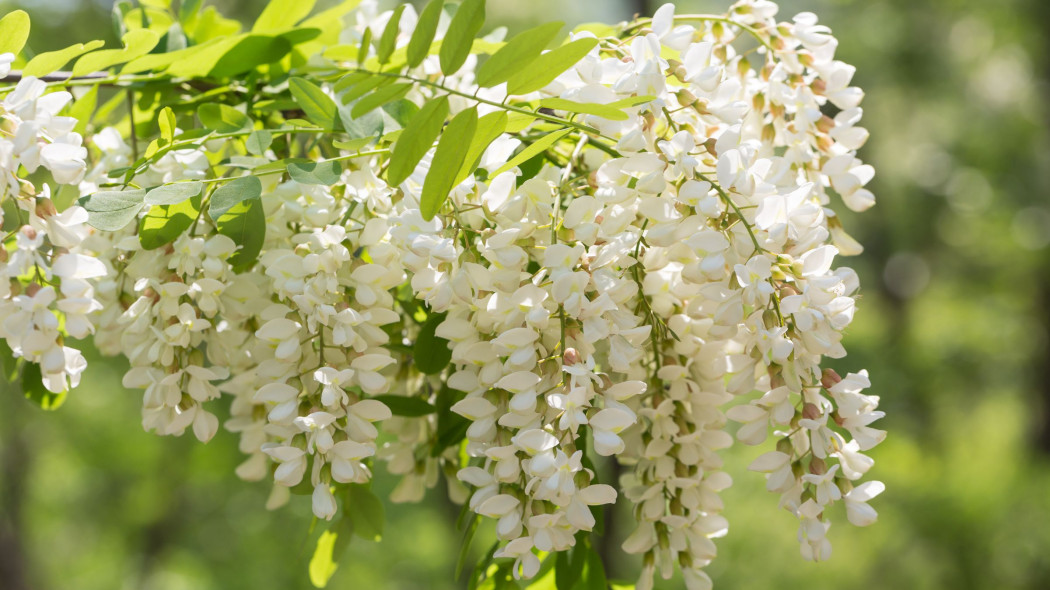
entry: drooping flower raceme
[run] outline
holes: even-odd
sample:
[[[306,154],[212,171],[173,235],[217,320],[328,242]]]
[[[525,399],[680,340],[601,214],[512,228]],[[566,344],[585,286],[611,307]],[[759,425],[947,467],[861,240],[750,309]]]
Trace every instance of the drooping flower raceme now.
[[[144,153],[114,126],[94,130],[90,160],[73,119],[59,115],[72,96],[27,76],[3,99],[0,157],[8,235],[1,253],[0,336],[54,394],[75,386],[86,363],[64,340],[93,335],[99,350],[129,359],[124,386],[143,391],[142,426],[159,434],[213,438],[224,413],[246,457],[236,474],[246,480],[273,479],[272,509],[296,494],[310,495],[314,514],[325,520],[349,512],[379,465],[401,478],[391,500],[416,501],[444,475],[451,496],[475,517],[492,519],[499,542],[492,554],[504,574],[531,579],[545,553],[586,549],[598,509],[626,495],[636,521],[622,549],[642,557],[641,589],[680,568],[690,589],[712,585],[703,568],[716,557],[716,539],[729,532],[720,493],[732,484],[719,453],[734,442],[774,446],[749,465],[798,519],[802,555],[816,561],[830,557],[828,506],[844,501],[849,522],[863,527],[877,518],[868,502],[883,490],[881,482],[861,482],[873,463],[865,454],[886,435],[870,425],[882,416],[865,370],[840,377],[823,362],[845,356],[842,338],[854,315],[859,279],[838,258],[860,252],[834,210],[870,208],[873,170],[856,155],[867,137],[852,67],[835,59],[836,39],[810,13],[779,23],[772,1],[742,0],[722,16],[677,14],[670,3],[648,18],[602,31],[579,29],[548,52],[558,28],[542,27],[505,41],[498,33],[469,44],[481,1],[467,0],[451,20],[407,6],[383,14],[366,1],[337,28],[312,20],[325,40],[301,71],[254,70],[254,76],[277,76],[246,104],[217,90],[224,104],[195,109],[172,100],[158,115],[159,136]],[[126,66],[132,73],[160,67],[158,80],[237,76],[228,66],[195,73],[188,65],[147,56]],[[26,180],[41,167],[55,184],[78,185],[82,204],[56,209],[46,180]],[[601,481],[599,465],[613,460],[624,467],[622,481]]]

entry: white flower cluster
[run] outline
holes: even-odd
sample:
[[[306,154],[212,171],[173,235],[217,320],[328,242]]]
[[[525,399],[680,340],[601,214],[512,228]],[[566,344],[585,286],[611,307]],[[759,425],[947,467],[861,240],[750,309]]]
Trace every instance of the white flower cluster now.
[[[5,247],[0,248],[0,335],[15,357],[39,367],[40,382],[52,394],[62,394],[79,383],[86,362],[79,351],[64,344],[64,337],[85,338],[94,331],[89,316],[102,308],[95,296],[92,280],[104,276],[106,269],[100,260],[76,251],[88,232],[86,211],[74,205],[59,213],[51,199],[51,187],[44,183],[38,188],[23,176],[45,168],[57,184],[77,184],[85,173],[87,150],[83,148],[81,135],[73,131],[76,119],[57,115],[73,97],[67,92],[45,93],[45,83],[27,76],[0,103],[0,199],[13,205],[0,211],[0,224],[4,223],[4,215],[13,216],[6,225],[12,229],[4,238]],[[0,54],[0,75],[6,75],[14,56]]]
[[[238,245],[195,207],[189,229],[167,246],[146,250],[130,229],[84,237],[84,211],[74,206],[57,215],[45,197],[17,201],[28,216],[3,270],[27,286],[23,293],[1,292],[2,333],[15,353],[42,364],[48,383],[75,382],[85,363],[74,350],[61,347],[51,282],[60,277],[65,334],[80,338],[92,331],[86,316],[96,311],[99,349],[130,359],[124,386],[144,389],[143,425],[164,435],[190,429],[204,442],[219,428],[213,406],[225,395],[246,461],[236,471],[244,479],[274,478],[270,507],[282,504],[292,491],[312,494],[314,514],[329,520],[336,514],[338,485],[367,483],[376,459],[403,478],[394,500],[418,500],[443,470],[459,479],[449,489],[474,512],[496,520],[500,558],[514,559],[514,576],[530,578],[540,570],[539,552],[566,551],[597,524],[592,509],[617,501],[616,486],[600,483],[592,458],[613,457],[628,470],[619,487],[633,504],[637,525],[623,549],[642,556],[641,590],[680,566],[690,589],[711,587],[703,569],[717,554],[713,540],[729,530],[719,493],[731,485],[718,452],[732,444],[731,419],[742,443],[761,444],[772,428],[779,442],[752,464],[799,520],[803,556],[816,560],[829,557],[827,506],[842,499],[853,524],[869,525],[877,515],[866,502],[883,490],[879,482],[858,483],[873,462],[863,454],[885,436],[868,425],[881,417],[865,371],[840,378],[821,361],[846,355],[840,339],[854,314],[857,274],[833,265],[836,256],[860,252],[831,209],[833,196],[858,212],[874,204],[866,185],[874,171],[855,157],[868,135],[860,126],[862,90],[850,86],[854,68],[834,59],[837,42],[811,13],[777,24],[777,5],[765,0],[742,0],[724,17],[677,17],[668,3],[651,20],[624,26],[621,39],[604,38],[590,53],[540,92],[509,98],[506,83],[482,90],[474,80],[475,57],[438,87],[418,85],[407,96],[419,105],[448,94],[453,114],[475,106],[482,116],[510,101],[560,99],[562,105],[616,105],[628,116],[609,118],[600,110],[573,119],[598,133],[570,134],[550,148],[542,168],[501,170],[529,133],[502,134],[482,153],[479,170],[453,189],[442,212],[428,221],[419,206],[435,153],[428,154],[404,184],[389,187],[380,176],[384,155],[352,160],[334,187],[262,177],[266,236],[254,267],[234,268]],[[70,121],[54,115],[70,97],[25,80],[5,101],[0,163],[11,193],[28,193],[15,171],[45,165],[59,183],[81,181],[85,156]],[[225,155],[248,167],[278,158],[273,152],[246,157],[229,143],[210,161],[203,148],[171,151],[151,165],[142,186],[208,177],[209,162]],[[443,416],[393,415],[399,396],[441,407],[451,394],[450,411],[466,420],[465,464],[456,446],[437,447]],[[88,194],[131,157],[118,133],[108,129],[94,136],[100,155],[80,189]],[[434,342],[447,343],[452,360],[444,373],[417,370],[412,346],[435,317]],[[388,17],[367,1],[346,39],[359,39],[369,25],[378,37]],[[416,78],[440,78],[436,55],[411,72]],[[416,16],[408,6],[397,45],[407,45]],[[378,421],[390,436],[379,443]]]

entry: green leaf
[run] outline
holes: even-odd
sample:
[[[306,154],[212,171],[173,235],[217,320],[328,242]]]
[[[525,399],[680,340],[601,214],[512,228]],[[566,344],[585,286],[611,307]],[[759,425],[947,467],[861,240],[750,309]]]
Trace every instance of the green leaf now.
[[[223,45],[222,53],[214,57],[218,57],[207,73],[208,77],[223,78],[232,77],[251,70],[259,66],[278,62],[292,50],[292,42],[283,36],[273,36],[252,34],[237,38],[236,44],[230,47]]]
[[[565,24],[560,22],[550,22],[525,31],[517,35],[508,41],[506,45],[494,54],[477,69],[477,82],[480,87],[486,88],[495,86],[507,81],[514,75],[524,70],[538,58],[542,52],[554,39]]]
[[[472,140],[460,171],[454,182],[455,186],[462,182],[476,170],[485,151],[493,141],[506,131],[509,118],[506,111],[499,110],[479,118],[477,130]]]
[[[89,214],[88,223],[97,229],[105,231],[116,231],[123,228],[134,219],[144,205],[145,189],[123,191],[100,191],[81,198],[78,202]]]
[[[359,64],[363,64],[366,60],[370,51],[373,34],[371,28],[366,28],[359,46],[358,54],[358,58],[357,60]]]
[[[353,152],[358,152],[372,143],[374,137],[362,137],[347,141],[334,140],[331,144],[337,149]]]
[[[476,36],[481,29],[485,19],[485,0],[464,0],[459,6],[449,25],[441,47],[439,56],[442,73],[446,76],[454,74],[462,67],[470,53],[471,47]]]
[[[252,132],[246,139],[246,148],[250,153],[261,157],[271,145],[273,140],[273,135],[269,130],[261,129]]]
[[[400,23],[406,4],[401,4],[396,7],[387,24],[381,36],[377,52],[377,59],[380,64],[385,64],[389,62],[390,57],[396,46],[396,42],[400,29]]]
[[[628,115],[615,107],[609,105],[596,103],[581,103],[559,98],[547,98],[540,101],[540,106],[552,109],[561,110],[573,113],[587,114],[599,116],[610,120],[619,121],[628,120]]]
[[[416,368],[425,374],[432,375],[441,373],[448,365],[451,360],[452,353],[448,345],[449,341],[436,335],[437,328],[446,317],[445,313],[430,315],[421,329],[413,348],[413,358]]]
[[[172,242],[193,225],[199,213],[201,202],[199,195],[176,204],[151,206],[147,213],[140,221],[138,234],[140,243],[144,249],[151,250],[159,248]]]
[[[409,397],[405,396],[388,394],[375,396],[370,398],[381,402],[388,407],[393,415],[407,417],[417,417],[435,413],[436,409],[433,405],[417,397]]]
[[[350,516],[354,524],[354,533],[367,540],[376,541],[381,539],[385,522],[384,506],[380,499],[366,485],[356,484],[350,484],[347,504],[345,508]]]
[[[582,578],[583,582],[582,587],[586,590],[607,590],[607,583],[604,565],[598,552],[588,544],[586,554],[586,562]],[[578,547],[574,552],[582,548]]]
[[[21,385],[25,398],[33,402],[42,409],[48,411],[57,410],[66,400],[67,392],[55,393],[48,390],[43,384],[41,368],[38,364],[24,361],[22,370]]]
[[[22,10],[16,10],[5,15],[0,21],[0,54],[5,53],[11,53],[17,56],[21,51],[27,41],[30,31],[31,26],[29,14]]]
[[[240,132],[250,130],[253,125],[252,121],[247,115],[228,105],[215,103],[205,103],[198,108],[198,115],[203,126],[223,134]]]
[[[161,138],[169,143],[173,140],[177,124],[175,115],[170,107],[164,107],[158,114],[158,124]]]
[[[340,96],[342,104],[347,104],[354,102],[379,88],[393,83],[394,78],[385,76],[376,76],[366,78],[345,88],[344,93]]]
[[[68,116],[74,118],[78,121],[73,130],[79,133],[85,134],[97,106],[98,101],[99,85],[94,85],[83,95],[75,101],[68,111]]]
[[[289,81],[289,88],[294,100],[306,114],[310,121],[322,128],[331,131],[336,129],[338,118],[338,108],[334,101],[318,86],[302,78],[293,77]]]
[[[198,195],[202,192],[203,184],[199,181],[185,181],[159,186],[148,191],[145,196],[144,203],[148,205],[172,205],[180,203]]]
[[[421,214],[426,221],[432,219],[441,208],[454,186],[455,178],[458,174],[475,133],[478,119],[476,106],[461,112],[454,117],[445,130],[435,152],[433,160],[424,182],[421,198]]]
[[[631,108],[636,106],[649,103],[657,100],[657,96],[647,95],[637,96],[625,98],[606,105],[607,106],[619,109]]]
[[[210,200],[209,211],[210,216],[215,222],[237,204],[252,199],[258,199],[261,195],[261,182],[256,176],[242,176],[234,179],[224,184],[212,192]]]
[[[235,272],[240,272],[253,264],[257,258],[265,241],[266,221],[261,199],[256,196],[235,204],[216,220],[217,232],[230,238],[241,248],[228,260]],[[244,177],[252,178],[258,182],[256,177]],[[214,192],[212,196],[214,202]]]
[[[183,25],[188,26],[196,22],[203,0],[183,0],[180,2],[179,19]]]
[[[159,43],[159,35],[153,31],[146,29],[138,29],[129,32],[123,36],[122,41],[124,45],[123,49],[100,50],[84,55],[78,59],[73,68],[72,75],[76,77],[108,69],[114,65],[123,64],[148,53]]]
[[[305,162],[293,162],[288,164],[287,169],[291,179],[301,184],[330,186],[338,182],[343,169],[338,161],[307,161]]]
[[[313,8],[316,0],[270,0],[252,27],[252,32],[268,32],[287,29],[307,17]]]
[[[355,119],[364,115],[373,110],[390,102],[396,101],[405,97],[414,86],[414,83],[399,83],[387,86],[364,97],[353,106],[351,110],[351,117]]]
[[[310,581],[317,588],[325,588],[338,567],[334,557],[334,549],[338,535],[331,531],[324,531],[318,540],[308,568]]]
[[[574,590],[582,574],[587,554],[584,547],[579,544],[570,551],[562,551],[557,553],[555,565],[555,582],[557,590]]]
[[[13,352],[7,343],[6,339],[0,339],[0,379],[9,384],[13,384],[17,378],[18,374],[20,359],[16,359]]]
[[[410,119],[405,131],[394,145],[387,173],[387,181],[392,186],[398,186],[408,178],[439,135],[449,112],[449,100],[445,94],[436,99],[426,102],[417,114]]]
[[[60,69],[73,59],[103,46],[105,41],[96,40],[85,44],[79,43],[63,49],[39,54],[29,61],[23,69],[23,75],[39,77],[49,74]]]
[[[542,89],[571,67],[577,63],[599,44],[597,39],[588,37],[571,42],[541,55],[531,63],[530,67],[509,78],[507,91],[508,95],[524,95]]]
[[[571,132],[573,128],[565,128],[551,133],[531,144],[516,155],[502,167],[491,174],[492,178],[514,168],[545,151],[559,140]]]
[[[417,24],[407,47],[406,60],[408,67],[413,68],[418,66],[424,61],[428,54],[436,33],[442,11],[444,0],[430,0],[419,16]]]

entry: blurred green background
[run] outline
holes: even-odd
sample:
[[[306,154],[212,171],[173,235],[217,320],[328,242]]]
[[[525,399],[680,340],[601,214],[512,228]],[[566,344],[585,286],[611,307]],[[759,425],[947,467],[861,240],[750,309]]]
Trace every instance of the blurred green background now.
[[[744,467],[764,449],[735,447],[726,461],[737,483],[724,495],[732,530],[710,571],[718,589],[955,589],[1050,588],[1050,195],[1050,84],[1050,3],[1045,0],[783,0],[780,18],[811,9],[840,39],[839,58],[858,66],[855,82],[867,91],[865,121],[872,137],[860,155],[878,169],[873,188],[880,201],[869,213],[845,216],[846,226],[868,249],[849,262],[862,276],[863,294],[839,372],[867,368],[882,402],[889,439],[872,453],[878,462],[870,476],[885,481],[889,490],[875,502],[881,522],[863,530],[839,520],[830,532],[835,551],[830,563],[806,564],[798,554],[794,520]],[[85,381],[59,412],[47,414],[12,395],[0,395],[0,588],[49,590],[305,588],[310,551],[308,498],[272,513],[263,509],[268,486],[239,482],[232,472],[240,460],[233,435],[222,431],[209,445],[145,434],[138,425],[140,394],[120,388],[121,362],[92,357]],[[330,587],[338,589],[461,588],[452,576],[461,534],[453,526],[457,511],[439,491],[419,506],[388,506],[388,527],[382,544],[354,541]],[[43,52],[98,37],[115,43],[109,22],[110,0],[0,0],[0,13],[23,7],[34,17],[30,49]],[[489,0],[490,25],[507,25],[512,33],[545,19],[614,22],[659,6],[642,1]],[[213,1],[227,13],[250,22],[262,8],[262,0]],[[630,578],[637,569],[614,550],[607,566],[615,577]],[[679,11],[722,12],[729,2],[676,2]],[[380,469],[377,486],[392,486]],[[682,588],[674,579],[657,587]]]

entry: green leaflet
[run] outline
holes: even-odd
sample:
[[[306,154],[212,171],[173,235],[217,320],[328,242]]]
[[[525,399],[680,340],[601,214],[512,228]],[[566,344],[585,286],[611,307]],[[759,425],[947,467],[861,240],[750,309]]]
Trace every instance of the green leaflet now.
[[[172,242],[185,231],[191,227],[200,212],[201,199],[198,195],[175,204],[151,206],[146,215],[141,218],[139,225],[139,240],[144,249],[151,250],[159,248]]]
[[[262,156],[271,145],[273,141],[273,135],[270,131],[263,129],[252,131],[245,141],[246,148],[252,155]]]
[[[542,89],[567,70],[577,63],[599,44],[596,38],[582,38],[557,48],[542,55],[532,62],[530,67],[512,76],[508,81],[508,95],[518,95],[527,94]]]
[[[48,411],[57,410],[66,400],[67,392],[53,393],[46,388],[43,383],[41,368],[38,363],[22,362],[21,388],[25,398],[31,401],[42,409]]]
[[[547,98],[540,101],[540,106],[575,113],[587,114],[599,116],[610,120],[619,121],[628,120],[628,115],[614,106],[596,103],[581,103],[559,98]]]
[[[203,184],[199,181],[185,181],[159,186],[150,190],[145,194],[144,203],[148,205],[174,205],[201,194]]]
[[[405,97],[414,86],[412,83],[397,83],[385,87],[362,98],[351,108],[351,117],[355,119],[362,116],[375,109],[388,103],[399,100]]]
[[[520,152],[502,167],[491,174],[493,177],[512,169],[527,161],[546,150],[559,140],[571,132],[572,128],[564,128],[547,135],[533,143]]]
[[[310,581],[317,588],[325,588],[338,567],[334,554],[335,545],[338,537],[337,533],[329,530],[322,533],[318,540],[308,568]]]
[[[244,131],[251,129],[253,125],[252,121],[247,115],[228,105],[215,103],[204,103],[198,110],[198,115],[203,126],[223,134]]]
[[[454,184],[457,185],[462,182],[476,170],[485,151],[493,141],[506,131],[509,118],[506,111],[499,110],[481,117],[478,122],[477,130],[465,157],[464,162]]]
[[[422,189],[421,204],[421,214],[426,221],[432,219],[441,208],[455,184],[454,180],[463,164],[472,139],[476,130],[478,118],[476,106],[458,113],[448,125],[439,143]]]
[[[146,29],[138,29],[129,32],[123,36],[122,41],[124,45],[123,49],[100,50],[84,55],[78,59],[72,70],[72,75],[75,77],[107,69],[114,65],[123,64],[148,53],[159,43],[159,36],[153,31]]]
[[[216,227],[219,233],[231,238],[240,248],[228,260],[235,272],[240,272],[251,266],[258,257],[265,240],[266,228],[266,221],[261,199],[257,196],[236,203],[216,220]],[[256,177],[243,177],[250,178],[258,182]],[[215,192],[212,196],[214,203]]]
[[[376,400],[381,402],[388,407],[393,415],[407,417],[417,417],[431,414],[436,412],[436,408],[429,403],[417,397],[410,397],[398,395],[388,394],[374,396],[370,399]]]
[[[337,129],[338,117],[338,108],[334,101],[316,85],[302,78],[290,78],[289,83],[289,88],[294,100],[302,109],[311,122],[326,130],[331,131]]]
[[[436,331],[439,325],[444,321],[446,314],[431,314],[421,329],[413,348],[413,360],[416,368],[425,374],[432,375],[441,373],[448,365],[451,360],[452,353],[448,345],[449,341],[436,335]]]
[[[313,8],[316,0],[270,0],[252,27],[252,32],[268,32],[286,29],[294,25],[306,17]]]
[[[354,533],[366,540],[377,541],[381,539],[383,531],[385,518],[383,503],[372,491],[368,486],[360,484],[350,484],[348,498],[345,508],[354,525]]]
[[[291,179],[301,184],[330,186],[335,184],[339,179],[343,169],[338,161],[299,161],[288,163],[287,170]]]
[[[428,55],[437,30],[444,2],[443,0],[430,0],[419,16],[418,22],[407,47],[406,60],[408,67],[414,68],[420,65]]]
[[[19,54],[24,46],[28,38],[31,26],[29,14],[22,10],[16,10],[5,15],[0,21],[0,54],[5,53]]]
[[[455,73],[462,67],[470,53],[471,47],[475,38],[483,25],[485,16],[485,5],[484,0],[464,0],[459,6],[450,23],[439,53],[441,69],[445,76],[449,76]]]
[[[394,11],[389,20],[380,39],[377,51],[377,59],[380,64],[386,64],[389,60],[395,48],[397,36],[400,30],[400,22],[406,6],[405,4],[400,4]]]
[[[238,204],[246,200],[257,199],[261,196],[261,182],[256,176],[242,176],[234,179],[224,184],[212,192],[210,200],[209,211],[210,217],[216,221]]]
[[[398,186],[410,176],[422,158],[431,147],[441,131],[449,111],[449,101],[447,96],[442,96],[425,104],[416,115],[411,118],[404,132],[395,144],[387,172],[387,179],[391,186]]]
[[[359,46],[357,60],[359,64],[363,64],[369,55],[373,34],[371,28],[366,28]]]
[[[23,69],[23,75],[41,77],[60,69],[71,60],[105,45],[103,40],[96,40],[85,44],[79,43],[63,49],[39,54],[29,61]]]
[[[477,81],[478,85],[485,88],[492,87],[507,81],[516,74],[526,69],[536,60],[564,26],[562,22],[550,22],[525,31],[510,39],[506,44],[479,67],[477,73]]]
[[[123,191],[99,191],[81,198],[78,202],[89,214],[88,223],[97,229],[105,231],[117,231],[130,223],[142,209],[146,192],[144,189]]]
[[[175,131],[177,126],[177,122],[174,113],[170,107],[164,107],[158,115],[158,126],[160,131],[161,139],[169,143],[171,143],[174,138]]]

